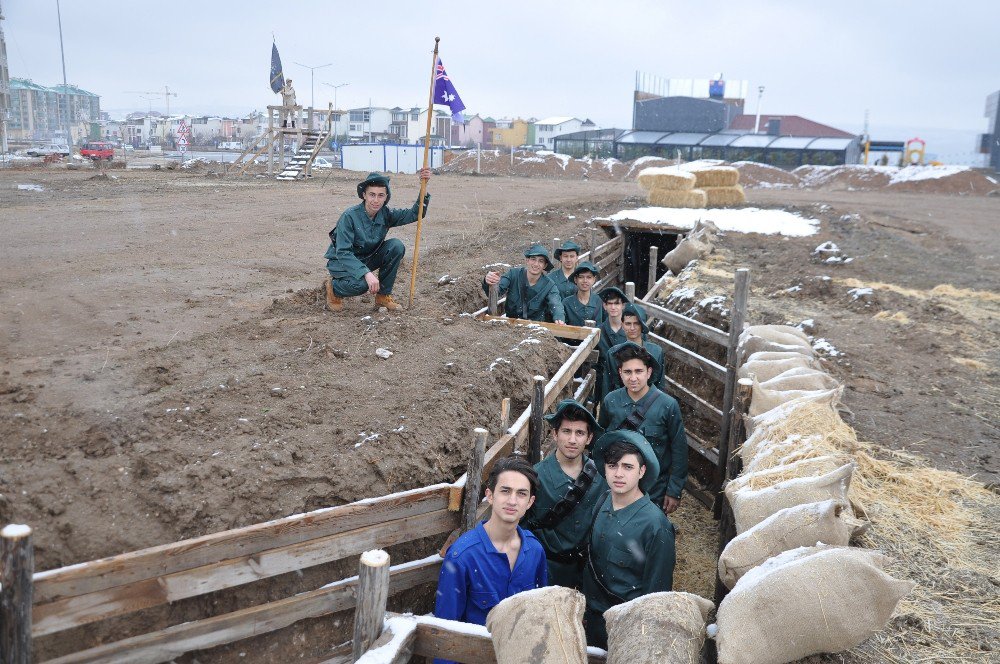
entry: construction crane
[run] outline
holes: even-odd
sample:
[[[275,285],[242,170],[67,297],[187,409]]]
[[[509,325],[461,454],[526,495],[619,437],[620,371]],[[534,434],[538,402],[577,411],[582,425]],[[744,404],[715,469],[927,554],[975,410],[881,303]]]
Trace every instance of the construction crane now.
[[[165,85],[163,91],[125,91],[126,93],[151,95],[162,96],[164,97],[166,106],[166,115],[170,117],[169,104],[169,96],[178,97],[177,93],[173,92],[170,92],[169,87]]]

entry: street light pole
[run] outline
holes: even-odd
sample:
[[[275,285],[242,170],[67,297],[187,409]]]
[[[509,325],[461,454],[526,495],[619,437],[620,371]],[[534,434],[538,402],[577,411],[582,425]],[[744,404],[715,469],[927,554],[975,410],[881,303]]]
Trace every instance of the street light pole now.
[[[339,108],[337,102],[337,90],[341,87],[349,85],[347,82],[336,85],[329,84],[324,82],[324,85],[334,88],[334,112],[338,114],[335,117],[339,118]],[[334,128],[335,140],[339,135],[339,120],[335,120],[335,130]]]
[[[756,113],[755,128],[754,132],[755,134],[759,133],[760,109],[761,98],[766,88],[762,85],[758,87],[758,97],[756,107]]]
[[[296,62],[294,63],[298,65],[311,70],[311,108],[315,108],[314,103],[314,73],[316,69],[327,67],[332,65],[334,63],[330,63],[318,66],[311,66]]]
[[[60,1],[57,0],[57,12],[59,31],[61,59],[62,63],[63,81],[64,85],[62,90],[65,107],[65,117],[64,115],[66,134],[66,139],[67,145],[71,147],[73,143],[70,126],[70,118],[69,99],[63,43],[63,39],[61,23],[61,12]]]

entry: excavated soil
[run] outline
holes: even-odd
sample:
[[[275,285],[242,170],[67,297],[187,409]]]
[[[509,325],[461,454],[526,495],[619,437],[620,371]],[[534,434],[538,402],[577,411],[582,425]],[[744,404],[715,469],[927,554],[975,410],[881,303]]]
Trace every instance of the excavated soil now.
[[[337,172],[300,183],[215,178],[196,171],[119,172],[107,180],[90,180],[92,171],[0,169],[2,250],[0,302],[0,416],[5,432],[0,473],[0,520],[34,526],[38,569],[46,569],[457,477],[464,468],[472,427],[487,426],[495,440],[500,399],[510,396],[518,410],[527,402],[531,374],[551,374],[568,352],[549,336],[526,328],[489,327],[456,315],[486,304],[478,285],[487,265],[519,263],[521,247],[557,237],[589,243],[587,220],[637,205],[642,194],[632,182],[446,174],[431,180],[432,208],[423,228],[415,309],[381,315],[361,297],[336,316],[324,310],[319,290],[327,233],[341,210],[355,202],[356,173]],[[995,197],[903,193],[757,189],[748,193],[752,204],[793,208],[821,220],[819,235],[795,239],[730,233],[722,239],[714,267],[724,276],[739,264],[752,268],[751,319],[754,323],[812,321],[810,334],[827,340],[839,353],[826,359],[833,373],[846,383],[855,426],[864,439],[924,454],[938,466],[997,482],[998,395],[997,312],[1000,290]],[[303,632],[294,629],[213,652],[212,661],[250,661],[239,652],[305,652]],[[248,590],[168,614],[173,622],[263,601],[280,593]],[[284,590],[307,590],[351,572],[345,568],[278,581]],[[851,263],[831,265],[815,262],[811,250],[826,239],[837,242]],[[393,176],[393,205],[406,205],[416,197],[414,176]],[[405,301],[415,226],[397,231],[409,249],[395,292]],[[685,589],[707,594],[711,571],[683,570]],[[867,287],[873,291],[852,300],[848,290]],[[95,643],[95,631],[80,630],[83,643]],[[378,347],[393,351],[387,360],[374,355]],[[709,532],[700,521],[686,531]]]

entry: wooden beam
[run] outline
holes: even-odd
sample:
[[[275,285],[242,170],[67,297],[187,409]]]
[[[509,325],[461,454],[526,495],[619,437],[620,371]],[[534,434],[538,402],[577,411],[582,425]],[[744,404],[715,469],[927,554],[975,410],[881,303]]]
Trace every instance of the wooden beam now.
[[[511,399],[508,397],[502,398],[500,416],[500,426],[501,432],[505,433],[509,427],[510,423],[510,415]]]
[[[119,555],[90,562],[38,573],[34,576],[36,604],[84,594],[216,563],[221,560],[250,556],[268,550],[383,523],[390,520],[411,517],[446,508],[451,484],[438,484],[431,486],[292,516]]]
[[[750,276],[749,269],[741,268],[736,271],[735,277],[734,302],[731,313],[730,329],[727,340],[726,375],[724,380],[723,417],[720,435],[720,449],[724,448],[728,449],[730,433],[730,416],[738,374],[739,362],[737,350],[739,338],[744,328],[747,318]],[[713,491],[717,492],[721,491],[724,480],[724,470],[720,467],[714,479]]]
[[[492,316],[497,316],[499,312],[499,297],[498,284],[489,284],[488,303],[488,313]]]
[[[386,547],[450,531],[458,525],[458,514],[440,508],[435,512],[399,519],[233,559],[226,560],[210,565],[36,605],[33,635],[37,637],[139,610],[244,584],[356,555],[370,549]]]
[[[635,300],[635,283],[630,281],[625,283],[625,290],[627,302],[626,304],[632,304]]]
[[[689,448],[693,450],[700,456],[715,466],[719,460],[719,455],[711,445],[696,435],[690,432],[686,432],[686,436]]]
[[[623,228],[657,232],[661,234],[669,234],[676,235],[688,233],[691,229],[661,223],[651,222],[645,222],[629,219],[621,220],[600,220],[596,223],[603,228],[613,230],[617,232]]]
[[[454,627],[448,624],[454,622],[437,619],[432,621],[418,619],[416,632],[417,636],[413,654],[431,658],[438,658],[470,664],[496,664],[496,659],[491,639],[488,635],[472,632],[465,623],[454,623]],[[607,660],[605,655],[587,653],[587,664],[604,664]]]
[[[723,346],[728,344],[729,334],[706,324],[665,308],[656,304],[639,300],[634,303],[645,310],[649,318],[655,318],[663,321],[668,324]]]
[[[529,418],[529,429],[527,455],[528,462],[533,465],[541,461],[541,449],[545,431],[543,417],[545,410],[545,376],[535,375],[533,381],[533,396],[531,404],[531,414]]]
[[[586,376],[573,395],[574,400],[584,405],[586,399],[593,391],[596,381],[596,370],[591,369]]]
[[[623,243],[621,236],[616,236],[591,250],[590,255],[590,262],[594,262],[597,257],[601,256],[607,252],[612,251],[620,247]]]
[[[201,620],[179,624],[162,630],[133,637],[49,660],[46,664],[154,664],[172,660],[187,652],[209,648],[272,632],[304,619],[314,618],[354,608],[357,577],[338,581],[322,588],[280,600]],[[430,583],[436,582],[441,563],[440,557],[436,556],[424,560],[390,567],[389,595]]]
[[[678,382],[665,375],[664,378],[665,383],[670,387],[670,394],[679,400],[684,402],[700,415],[720,426],[721,426],[722,413],[721,410],[686,388]]]
[[[472,530],[476,525],[476,514],[479,503],[482,483],[482,474],[485,457],[486,446],[488,431],[482,428],[475,428],[473,434],[473,444],[466,474],[465,493],[463,503],[462,515],[460,523],[463,533]]]
[[[12,524],[0,529],[0,606],[0,654],[3,664],[30,664],[32,660],[32,638],[31,634],[33,589],[32,582],[34,564],[32,530],[29,526]]]
[[[600,337],[600,328],[581,328],[589,330],[590,334],[581,344],[577,346],[572,354],[563,364],[546,386],[544,408],[549,409],[557,402],[564,389],[571,383],[577,370],[589,360],[590,353],[597,348]]]
[[[666,354],[694,368],[701,370],[708,376],[720,382],[725,381],[726,371],[722,366],[687,349],[680,345],[650,331],[647,338],[658,343]]]
[[[591,330],[587,328],[569,325],[562,325],[541,321],[504,317],[492,316],[488,314],[478,314],[475,319],[486,321],[500,321],[514,325],[523,325],[544,327],[558,337],[573,339],[585,339]]]
[[[384,626],[389,585],[389,570],[390,556],[383,550],[371,550],[364,552],[359,561],[359,569],[356,606],[354,614],[352,659],[356,662],[380,635]]]
[[[656,267],[658,259],[658,247],[655,245],[651,245],[649,250],[648,271],[647,275],[646,292],[650,292],[654,287],[656,282]]]
[[[613,264],[621,257],[622,253],[621,247],[613,250],[605,256],[595,263],[595,265],[599,270],[604,271],[607,266]]]
[[[357,660],[357,664],[408,664],[413,657],[417,634],[416,629],[417,625],[415,620],[404,618],[386,621],[386,628],[379,639],[373,646],[361,659]],[[334,660],[329,662],[322,662],[318,664],[343,664],[342,661]],[[405,628],[400,625],[405,623]]]

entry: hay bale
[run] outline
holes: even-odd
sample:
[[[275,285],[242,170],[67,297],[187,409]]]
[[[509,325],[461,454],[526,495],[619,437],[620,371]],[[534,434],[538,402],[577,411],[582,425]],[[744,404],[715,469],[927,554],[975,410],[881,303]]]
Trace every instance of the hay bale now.
[[[772,557],[787,551],[801,547],[813,547],[819,542],[829,545],[847,546],[854,535],[865,528],[866,522],[855,518],[850,506],[847,502],[830,499],[825,501],[800,505],[780,510],[752,528],[732,539],[720,556],[718,564],[719,579],[731,590],[740,578]]]
[[[709,254],[714,248],[711,244],[700,239],[692,237],[687,237],[679,242],[675,248],[666,254],[662,262],[673,274],[678,275],[689,264],[693,261],[700,259]]]
[[[815,354],[810,341],[802,331],[795,327],[782,325],[757,325],[746,328],[740,335],[738,347],[738,352],[741,359],[745,359],[754,353],[763,351],[796,352],[811,357]]]
[[[718,207],[728,207],[746,204],[746,197],[743,189],[740,185],[728,186],[698,186],[706,193],[706,205],[713,208]]]
[[[530,662],[543,662],[557,664],[587,664],[586,641],[583,628],[583,617],[586,601],[582,593],[569,588],[552,586],[523,592],[504,599],[489,612],[486,619],[486,626],[490,632],[498,664]]]
[[[660,207],[685,208],[704,208],[706,205],[706,198],[704,192],[698,189],[681,190],[653,189],[648,192],[647,197],[647,201],[652,205]]]
[[[842,652],[861,643],[884,627],[901,599],[915,587],[914,582],[895,579],[882,570],[887,558],[877,552],[853,548],[823,547],[816,550],[793,550],[775,557],[743,576],[719,606],[717,645],[719,664],[751,664],[791,662],[813,654]]]
[[[731,502],[737,534],[743,533],[777,512],[788,507],[831,499],[846,501],[853,473],[856,466],[852,461],[829,473],[816,477],[796,478],[779,482],[763,489],[742,488],[731,495]]]
[[[739,181],[739,172],[736,168],[728,166],[713,166],[700,168],[691,171],[695,177],[696,181],[694,186],[699,188],[706,187],[720,188],[723,187],[733,187],[737,185]]]
[[[675,167],[648,167],[640,171],[636,179],[641,187],[650,193],[654,190],[669,191],[683,191],[695,188],[696,178],[694,174],[680,170]]]
[[[659,592],[643,596],[611,608],[604,612],[609,634],[608,664],[687,664],[697,661],[704,641],[707,618],[715,606],[712,602],[697,595],[681,592]]]
[[[738,372],[739,378],[754,378],[761,382],[765,382],[790,370],[798,368],[818,369],[818,363],[812,358],[797,352],[770,352],[766,351],[753,353],[739,368]],[[777,358],[781,355],[780,359],[755,359],[764,356]]]
[[[766,488],[784,480],[801,477],[813,477],[826,474],[841,467],[851,460],[849,456],[838,454],[830,454],[823,456],[803,459],[759,471],[744,471],[741,475],[729,481],[726,485],[724,490],[727,497],[736,491],[744,488],[759,489]],[[773,449],[775,445],[763,447],[761,451]]]

